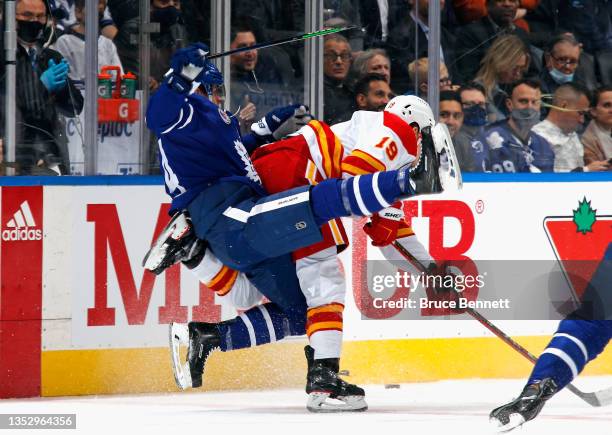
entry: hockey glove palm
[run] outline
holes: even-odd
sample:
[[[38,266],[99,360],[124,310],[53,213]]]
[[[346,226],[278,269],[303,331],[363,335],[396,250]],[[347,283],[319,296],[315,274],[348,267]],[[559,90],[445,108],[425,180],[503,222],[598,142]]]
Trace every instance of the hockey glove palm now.
[[[166,74],[167,83],[176,91],[180,93],[187,93],[191,91],[192,83],[202,78],[202,72],[206,69],[204,74],[209,73],[210,67],[206,67],[211,64],[206,57],[209,52],[208,46],[202,43],[195,43],[183,49],[176,51],[172,57],[170,65],[171,69]]]
[[[384,209],[372,216],[371,220],[372,221],[364,225],[363,230],[372,240],[373,247],[387,246],[396,240],[399,227],[404,218],[401,202],[396,202],[390,207]]]
[[[60,63],[56,64],[54,60],[50,59],[48,64],[48,68],[44,71],[40,77],[40,79],[43,84],[50,93],[54,93],[60,91],[66,86],[68,77],[69,67],[68,63],[63,58]]]
[[[280,139],[285,136],[294,132],[302,126],[306,124],[310,118],[308,106],[300,104],[295,104],[287,106],[281,107],[272,110],[257,122],[252,124],[251,131],[261,140],[268,142]]]

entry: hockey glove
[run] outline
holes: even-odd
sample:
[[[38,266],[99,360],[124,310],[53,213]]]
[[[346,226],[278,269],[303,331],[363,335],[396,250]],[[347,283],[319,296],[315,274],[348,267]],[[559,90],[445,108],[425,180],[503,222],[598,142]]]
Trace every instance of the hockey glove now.
[[[48,68],[44,71],[40,77],[40,79],[43,84],[50,93],[54,93],[60,91],[66,86],[68,77],[69,67],[68,63],[63,58],[60,63],[56,64],[54,60],[50,59],[48,64]]]
[[[181,94],[185,94],[191,92],[193,81],[198,81],[201,77],[202,73],[210,62],[207,60],[206,56],[209,52],[208,46],[202,43],[195,43],[183,49],[176,51],[172,57],[171,62],[171,68],[166,74],[166,81],[170,87]]]
[[[390,207],[384,209],[371,217],[371,222],[364,225],[363,230],[372,239],[372,245],[377,247],[390,245],[396,239],[400,223],[404,219],[404,215],[401,202],[396,202]]]
[[[297,123],[298,120],[303,121],[308,111],[308,107],[301,104],[295,104],[274,109],[267,114],[256,123],[252,123],[251,130],[260,141],[271,142],[279,139],[289,134],[294,132],[302,126]],[[303,125],[309,121],[306,121]]]

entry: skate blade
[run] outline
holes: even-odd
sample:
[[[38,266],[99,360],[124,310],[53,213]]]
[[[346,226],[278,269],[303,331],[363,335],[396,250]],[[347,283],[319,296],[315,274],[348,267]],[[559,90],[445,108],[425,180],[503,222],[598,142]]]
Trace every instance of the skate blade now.
[[[336,399],[331,399],[329,393],[325,392],[314,392],[309,394],[307,406],[308,411],[315,413],[326,413],[349,412],[362,412],[367,410],[368,406],[363,396],[349,396],[339,397]]]
[[[523,425],[525,421],[524,417],[517,413],[512,413],[514,414],[510,414],[508,423],[504,425],[500,420],[495,417],[491,417],[489,421],[493,426],[496,431],[502,433],[506,433]]]
[[[180,354],[180,348],[181,344],[188,345],[189,341],[189,333],[187,325],[173,322],[169,326],[169,342],[173,372],[176,384],[181,390],[184,390],[192,387],[192,381],[188,362],[181,363]]]

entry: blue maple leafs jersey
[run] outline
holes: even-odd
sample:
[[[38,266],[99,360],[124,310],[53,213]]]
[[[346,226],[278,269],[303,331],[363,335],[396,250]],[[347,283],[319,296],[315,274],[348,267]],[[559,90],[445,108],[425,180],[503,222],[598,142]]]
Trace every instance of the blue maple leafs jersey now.
[[[160,166],[164,175],[166,191],[172,198],[171,212],[185,208],[201,191],[220,181],[238,181],[249,185],[257,191],[262,191],[260,179],[250,159],[249,154],[242,141],[237,120],[199,94],[181,95],[163,84],[151,98],[147,109],[146,120],[147,125],[156,135],[158,139]]]
[[[554,164],[554,153],[548,141],[534,132],[529,133],[527,145],[523,143],[513,132],[506,119],[493,124],[484,130],[472,143],[474,155],[476,171],[493,172],[538,172],[552,172]]]

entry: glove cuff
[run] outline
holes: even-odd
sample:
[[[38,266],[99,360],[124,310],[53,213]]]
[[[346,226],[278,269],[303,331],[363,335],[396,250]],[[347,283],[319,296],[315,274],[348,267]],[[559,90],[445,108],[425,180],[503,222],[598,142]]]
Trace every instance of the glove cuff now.
[[[188,94],[192,89],[192,82],[186,80],[183,76],[179,75],[174,72],[169,73],[171,74],[167,74],[166,82],[171,89],[180,94]]]
[[[253,123],[251,126],[251,130],[256,136],[261,137],[268,136],[272,135],[272,131],[269,127],[265,117],[262,117],[257,123]]]

